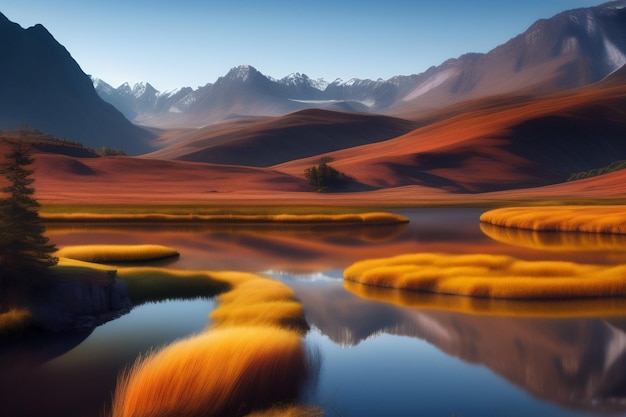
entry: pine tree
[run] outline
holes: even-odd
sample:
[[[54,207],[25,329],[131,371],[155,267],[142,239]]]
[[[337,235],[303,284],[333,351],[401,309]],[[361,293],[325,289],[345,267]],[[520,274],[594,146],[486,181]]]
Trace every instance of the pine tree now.
[[[31,147],[22,141],[10,142],[10,151],[5,156],[4,162],[0,163],[0,175],[5,177],[7,184],[0,189],[2,193],[0,201],[0,271],[6,275],[18,274],[26,272],[40,272],[57,263],[57,259],[50,255],[56,250],[54,245],[48,243],[48,238],[44,236],[45,229],[39,216],[40,205],[33,196],[35,191],[32,185],[34,180],[31,176],[35,170],[27,168],[35,162],[31,155]]]

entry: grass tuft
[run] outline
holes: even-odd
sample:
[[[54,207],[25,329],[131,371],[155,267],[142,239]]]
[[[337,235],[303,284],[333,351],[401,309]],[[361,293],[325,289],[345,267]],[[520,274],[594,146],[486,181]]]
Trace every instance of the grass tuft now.
[[[624,206],[551,206],[549,207],[514,207],[497,209],[483,213],[480,218],[481,222],[499,226],[538,231],[550,231],[596,233],[626,234],[626,210]]]
[[[626,297],[626,265],[612,266],[582,264],[571,262],[547,261],[526,261],[507,256],[491,255],[408,254],[394,257],[368,260],[355,263],[344,271],[344,279],[362,284],[422,292],[488,298],[517,299],[557,299],[603,297]]]
[[[179,253],[174,249],[159,245],[81,245],[79,246],[68,246],[61,249],[56,252],[55,256],[68,258],[87,262],[98,263],[133,262],[143,262],[156,260],[179,256]]]
[[[397,214],[381,212],[374,213],[300,214],[178,214],[144,213],[134,214],[124,213],[41,213],[42,219],[49,222],[100,223],[199,223],[224,224],[289,224],[300,225],[315,224],[376,225],[408,223],[408,218]]]
[[[137,361],[129,371],[121,378],[113,400],[112,413],[113,417],[148,416],[154,417],[179,415],[190,416],[242,416],[254,410],[267,408],[277,403],[296,399],[298,386],[307,376],[306,353],[301,339],[298,334],[279,328],[246,326],[217,329],[172,344]]]

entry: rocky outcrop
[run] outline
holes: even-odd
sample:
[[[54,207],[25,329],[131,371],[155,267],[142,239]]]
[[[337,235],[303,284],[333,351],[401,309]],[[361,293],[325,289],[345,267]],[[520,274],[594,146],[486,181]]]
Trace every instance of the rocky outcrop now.
[[[60,331],[81,330],[94,328],[103,323],[118,317],[129,312],[132,306],[125,282],[114,280],[106,285],[90,282],[75,280],[58,280],[47,285],[45,290],[39,289],[29,299],[29,307],[36,322],[46,330],[56,332]]]

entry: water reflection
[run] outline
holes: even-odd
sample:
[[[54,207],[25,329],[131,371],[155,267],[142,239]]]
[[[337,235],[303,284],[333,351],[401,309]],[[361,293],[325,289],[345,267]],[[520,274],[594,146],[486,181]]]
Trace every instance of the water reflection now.
[[[609,251],[626,252],[626,235],[616,234],[585,233],[567,232],[554,232],[536,231],[504,227],[484,223],[480,223],[480,228],[486,235],[495,240],[506,244],[520,246],[539,250],[560,251]]]
[[[405,298],[400,298],[401,307],[388,303],[391,294],[374,294],[375,288],[368,292],[369,299],[385,300],[385,302],[375,302],[347,293],[341,285],[313,285],[309,283],[293,283],[297,295],[304,303],[309,323],[337,343],[344,346],[356,345],[370,338],[384,333],[422,339],[448,354],[468,362],[486,366],[503,377],[537,397],[554,402],[566,407],[597,412],[626,412],[626,375],[623,371],[626,366],[626,316],[569,318],[561,317],[538,317],[536,309],[531,316],[516,316],[511,306],[507,307],[508,316],[489,314],[479,306],[478,311],[484,314],[466,314],[475,307],[464,306],[457,311],[450,311],[442,308],[432,309],[436,302],[444,302],[442,297],[414,305]],[[390,300],[396,303],[397,295]],[[588,310],[590,305],[580,307]]]

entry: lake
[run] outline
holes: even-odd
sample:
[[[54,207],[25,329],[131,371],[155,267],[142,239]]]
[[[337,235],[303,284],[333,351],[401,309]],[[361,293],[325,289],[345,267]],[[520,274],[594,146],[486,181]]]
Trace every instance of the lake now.
[[[341,271],[357,260],[416,252],[505,254],[528,260],[563,260],[600,264],[626,264],[626,241],[623,237],[533,233],[485,227],[479,224],[480,209],[397,209],[412,220],[408,225],[355,227],[208,226],[204,225],[166,226],[50,225],[48,235],[57,246],[103,243],[118,244],[160,244],[176,248],[182,256],[160,264],[171,268],[248,271],[270,276],[292,287],[303,304],[312,330],[304,337],[309,351],[317,358],[318,369],[302,396],[301,402],[323,406],[327,416],[593,416],[626,414],[626,303],[621,300],[550,302],[496,302],[414,294],[344,285]],[[194,299],[139,305],[128,314],[88,332],[31,339],[0,347],[0,414],[4,416],[100,416],[107,410],[118,374],[140,354],[199,331],[209,325],[208,313],[216,306],[212,299]]]

